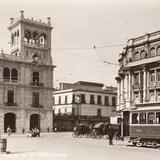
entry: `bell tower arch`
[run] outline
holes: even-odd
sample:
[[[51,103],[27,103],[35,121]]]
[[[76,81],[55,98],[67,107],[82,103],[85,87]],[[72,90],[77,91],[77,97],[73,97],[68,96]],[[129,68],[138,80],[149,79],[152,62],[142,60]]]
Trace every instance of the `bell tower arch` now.
[[[38,20],[33,20],[33,18],[29,19],[25,18],[24,15],[24,11],[20,11],[20,17],[17,19],[11,18],[11,22],[9,27],[8,28],[10,32],[10,44],[11,54],[18,56],[21,60],[31,62],[35,62],[46,65],[52,65],[51,48],[51,32],[53,28],[51,25],[50,17],[47,18],[47,23],[42,22],[41,20],[37,21]]]

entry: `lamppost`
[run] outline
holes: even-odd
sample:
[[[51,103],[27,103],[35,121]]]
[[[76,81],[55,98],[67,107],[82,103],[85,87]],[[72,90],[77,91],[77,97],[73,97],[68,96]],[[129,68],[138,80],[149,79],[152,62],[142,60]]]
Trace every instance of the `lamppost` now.
[[[78,120],[79,121],[80,121],[81,111],[81,96],[80,95],[76,95],[75,100],[75,102],[77,106],[78,114],[77,112]]]

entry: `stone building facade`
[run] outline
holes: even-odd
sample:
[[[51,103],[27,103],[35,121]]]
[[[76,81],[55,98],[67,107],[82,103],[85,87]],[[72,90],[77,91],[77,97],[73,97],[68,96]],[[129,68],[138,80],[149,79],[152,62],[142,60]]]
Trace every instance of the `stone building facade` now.
[[[8,28],[10,32],[10,40],[11,52],[10,54],[0,53],[0,131],[4,133],[9,125],[13,132],[19,133],[30,130],[33,128],[38,127],[42,132],[47,130],[48,128],[52,129],[53,123],[53,112],[52,108],[53,104],[52,94],[53,90],[53,74],[54,66],[52,65],[51,48],[51,34],[52,28],[49,16],[48,18],[48,22],[43,24],[43,22],[25,18],[22,10],[20,16],[18,19],[11,18],[11,22]]]
[[[53,93],[54,101],[54,127],[58,127],[60,131],[61,130],[72,130],[74,125],[77,123],[92,124],[98,123],[99,122],[103,122],[110,121],[110,117],[112,116],[116,116],[116,88],[114,87],[104,87],[103,84],[99,83],[88,82],[82,81],[77,82],[72,84],[64,83],[61,84],[60,90],[56,91]]]
[[[118,74],[116,78],[118,84],[117,107],[117,111],[121,114],[123,121],[124,131],[124,135],[129,135],[129,125],[132,121],[131,111],[136,110],[151,111],[155,110],[160,110],[160,53],[160,31],[150,33],[139,37],[128,40],[128,43],[121,54],[119,60],[120,68]],[[141,119],[145,117],[147,119],[150,118],[148,113],[146,116],[142,117],[136,117]]]

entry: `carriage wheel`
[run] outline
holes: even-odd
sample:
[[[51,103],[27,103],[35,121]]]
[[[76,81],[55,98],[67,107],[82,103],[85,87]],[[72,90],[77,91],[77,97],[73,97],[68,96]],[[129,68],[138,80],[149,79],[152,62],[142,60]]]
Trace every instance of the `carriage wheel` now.
[[[102,135],[97,135],[96,138],[98,139],[102,138]]]
[[[83,134],[78,133],[78,137],[80,138],[83,137]]]
[[[72,132],[72,137],[74,138],[78,137],[77,132]]]
[[[91,136],[91,134],[89,133],[84,135],[87,137],[85,138],[90,138]]]

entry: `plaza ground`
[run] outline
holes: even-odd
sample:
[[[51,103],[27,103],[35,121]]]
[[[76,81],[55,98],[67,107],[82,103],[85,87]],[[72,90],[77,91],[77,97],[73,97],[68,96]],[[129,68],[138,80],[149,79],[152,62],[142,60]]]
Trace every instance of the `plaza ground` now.
[[[41,138],[29,138],[24,135],[17,135],[19,134],[9,136],[5,135],[2,136],[3,138],[7,138],[8,143],[7,144],[7,148],[8,154],[0,154],[0,160],[57,160],[111,160],[160,160],[160,150],[158,149],[147,148],[137,147],[130,146],[127,139],[123,141],[118,141],[114,140],[114,146],[108,146],[108,140],[104,139],[81,138],[73,138],[71,133],[47,133],[45,134],[41,134]]]

